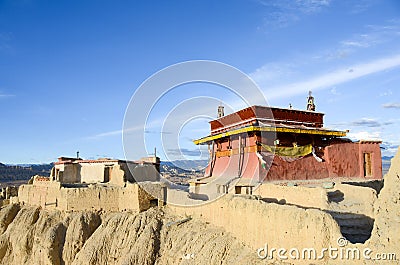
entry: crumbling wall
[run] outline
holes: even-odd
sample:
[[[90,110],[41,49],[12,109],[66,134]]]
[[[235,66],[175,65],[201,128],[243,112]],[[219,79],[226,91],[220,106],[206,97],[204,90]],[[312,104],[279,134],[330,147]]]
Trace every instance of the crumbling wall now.
[[[137,212],[141,212],[146,210],[151,207],[151,202],[154,198],[148,193],[139,185],[135,183],[127,183],[126,187],[120,188],[119,192],[119,196],[118,205],[119,211],[132,210]],[[160,185],[155,185],[158,186]]]
[[[110,167],[109,183],[113,184],[114,185],[122,186],[124,185],[126,181],[125,176],[127,174],[124,170],[121,164],[115,164],[114,166]]]
[[[94,185],[87,188],[61,188],[61,197],[64,202],[60,203],[60,210],[72,211],[70,210],[77,211],[91,209],[110,211],[118,211],[119,209],[118,205],[119,197],[119,187],[102,187]],[[130,199],[134,202],[137,198],[134,197]]]
[[[116,211],[131,210],[136,212],[140,212],[150,208],[153,197],[147,193],[136,183],[127,183],[126,187],[112,186],[89,185],[88,187],[65,188],[61,186],[59,182],[51,181],[39,181],[35,180],[33,185],[21,185],[19,189],[19,197],[13,202],[19,202],[24,205],[33,205],[40,206],[44,208],[56,208],[63,211],[97,210],[112,211]]]
[[[60,192],[61,186],[59,182],[53,181],[49,181],[49,179],[44,177],[35,177],[32,185],[20,185],[18,192],[18,197],[17,201],[23,204],[30,205],[34,205],[41,206],[44,208],[48,207],[53,208],[57,207],[57,203],[61,201],[61,196]]]

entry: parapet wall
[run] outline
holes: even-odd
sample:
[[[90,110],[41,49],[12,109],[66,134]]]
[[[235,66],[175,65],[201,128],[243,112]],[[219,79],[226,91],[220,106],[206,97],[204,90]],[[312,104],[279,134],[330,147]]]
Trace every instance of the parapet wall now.
[[[298,186],[292,187],[283,186],[267,183],[263,183],[258,188],[254,190],[253,194],[258,195],[264,199],[267,200],[275,201],[282,204],[290,204],[309,208],[328,209],[328,201],[327,190],[321,187],[312,187],[314,188]]]
[[[39,180],[35,179],[32,185],[21,185],[19,189],[17,201],[23,204],[40,206],[44,208],[55,208],[64,211],[75,211],[91,209],[92,210],[117,211],[131,210],[136,212],[140,212],[146,210],[150,207],[150,201],[154,198],[149,195],[136,183],[127,183],[125,187],[92,185],[85,187],[76,187],[68,188],[62,187],[60,182],[52,181]],[[17,199],[13,198],[14,202]]]
[[[339,226],[330,215],[322,211],[314,209],[304,209],[293,206],[268,203],[253,198],[227,194],[221,198],[211,203],[205,204],[200,206],[186,207],[170,205],[167,206],[173,213],[184,216],[191,216],[199,218],[218,226],[223,227],[244,243],[256,250],[265,246],[266,242],[269,247],[292,249],[290,248],[306,248],[318,246],[322,249],[337,245],[336,241],[341,235]]]

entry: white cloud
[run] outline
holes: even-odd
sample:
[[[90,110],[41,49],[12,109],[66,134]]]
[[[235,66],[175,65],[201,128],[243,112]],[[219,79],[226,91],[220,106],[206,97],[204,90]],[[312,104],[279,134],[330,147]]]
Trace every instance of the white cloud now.
[[[285,27],[301,19],[301,15],[302,16],[313,14],[319,12],[330,5],[331,0],[297,0],[295,1],[289,0],[271,1],[265,0],[259,0],[258,2],[263,6],[267,7],[267,13],[264,19],[264,23],[267,28],[271,27],[280,28]]]
[[[378,95],[382,97],[385,96],[391,96],[393,93],[390,89],[388,90],[383,92]]]
[[[386,121],[382,122],[377,120],[373,118],[362,118],[362,119],[349,123],[350,126],[354,126],[369,127],[380,127],[393,124],[393,122],[391,121]]]
[[[122,135],[122,130],[114,130],[116,131],[111,131],[97,134],[89,137],[87,138],[100,138],[105,137],[118,135]]]
[[[344,122],[332,124],[334,126],[346,127],[346,128],[350,127],[353,128],[357,127],[358,129],[361,128],[364,130],[371,130],[367,128],[382,128],[382,127],[396,124],[397,120],[387,120],[371,118],[361,118],[361,119],[353,121],[348,122]]]
[[[265,88],[270,84],[260,83],[256,78],[255,80],[264,91],[265,94],[268,95],[268,99],[285,97],[304,93],[310,90],[317,90],[324,89],[359,78],[400,66],[400,54],[398,54],[393,56],[377,59],[376,60],[360,64],[344,67],[333,72],[319,75],[305,81],[301,81],[268,89]],[[262,77],[261,71],[262,69],[258,72],[258,76]]]
[[[377,140],[381,141],[381,132],[372,132],[364,131],[361,131],[357,132],[349,132],[347,135],[350,139],[355,140]]]
[[[103,138],[107,137],[116,136],[120,136],[122,137],[123,132],[127,133],[128,132],[130,133],[142,131],[140,132],[144,133],[145,131],[145,126],[143,125],[139,125],[141,126],[138,126],[123,130],[123,129],[111,131],[101,133],[87,137],[85,138],[94,140]]]
[[[257,69],[252,73],[248,75],[252,78],[252,79],[257,81],[259,83],[270,83],[275,81],[284,79],[294,74],[295,72],[294,67],[296,67],[292,64],[286,63],[268,63]]]
[[[354,14],[361,13],[367,10],[376,2],[378,2],[375,0],[357,0],[353,1],[347,1],[345,2],[350,2],[352,5],[350,12]]]
[[[332,95],[338,96],[342,94],[341,93],[337,91],[336,87],[333,87],[330,91]]]
[[[366,48],[378,45],[379,44],[384,43],[399,37],[400,35],[400,25],[399,21],[395,20],[391,20],[385,25],[366,25],[366,32],[359,34],[354,35],[350,38],[346,40],[340,42],[342,49],[349,49]]]
[[[383,108],[389,108],[400,109],[400,103],[385,103],[387,104],[383,104]]]
[[[343,41],[340,43],[344,46],[351,47],[368,47],[372,44],[368,42],[354,41],[350,41],[350,40],[348,41]]]
[[[330,61],[339,59],[348,58],[352,54],[363,50],[375,48],[380,45],[391,43],[396,46],[398,44],[393,41],[397,41],[400,36],[400,20],[388,20],[385,25],[366,25],[363,32],[354,34],[350,36],[345,39],[338,42],[337,46],[326,51],[321,52],[321,54],[315,55],[312,57],[315,59]]]
[[[392,41],[400,37],[400,20],[389,20],[386,25],[367,25],[365,32],[358,34],[354,34],[351,38],[341,41],[334,47],[324,51],[317,52],[306,57],[296,58],[289,62],[268,63],[257,69],[250,75],[270,98],[279,97],[307,92],[309,90],[316,90],[325,88],[371,74],[386,70],[400,65],[400,54],[393,54],[395,55],[356,65],[351,65],[335,71],[317,76],[308,80],[296,82],[292,84],[283,84],[282,79],[284,81],[296,78],[299,80],[299,76],[304,75],[303,71],[312,65],[320,65],[320,68],[324,67],[326,63],[347,57],[360,49],[366,49]],[[381,95],[391,95],[390,90],[386,93]],[[324,3],[324,5],[329,5],[329,3]],[[281,6],[286,4],[278,4]],[[288,3],[284,0],[283,3]]]
[[[8,94],[0,94],[0,98],[14,97],[16,95]]]

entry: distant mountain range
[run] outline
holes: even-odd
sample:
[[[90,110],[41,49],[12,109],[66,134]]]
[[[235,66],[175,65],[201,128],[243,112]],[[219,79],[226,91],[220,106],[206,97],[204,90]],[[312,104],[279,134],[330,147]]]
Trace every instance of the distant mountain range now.
[[[173,161],[161,161],[161,166],[176,167],[178,167],[182,169],[182,170],[186,170],[191,171],[195,170],[195,171],[204,169],[207,165],[208,164],[208,160],[175,160]]]
[[[53,164],[43,164],[21,165],[5,165],[7,164],[0,163],[0,182],[3,182],[19,180],[29,180],[32,176],[37,175],[48,176],[50,175],[50,171],[53,166]]]

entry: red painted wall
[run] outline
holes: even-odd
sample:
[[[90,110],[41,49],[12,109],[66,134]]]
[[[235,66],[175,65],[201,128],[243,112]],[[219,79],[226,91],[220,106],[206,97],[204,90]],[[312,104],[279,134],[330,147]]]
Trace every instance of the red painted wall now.
[[[330,178],[338,179],[343,178],[366,179],[382,179],[382,167],[380,145],[377,143],[360,143],[344,142],[342,143],[335,143],[329,146],[324,149],[323,162],[319,162],[311,155],[292,161],[287,159],[276,156],[270,156],[267,152],[262,152],[264,159],[267,163],[267,169],[263,168],[256,153],[245,153],[243,163],[242,178],[253,178],[262,181],[282,181],[286,180],[290,181],[299,180],[314,180]],[[213,176],[226,177],[237,176],[239,168],[239,159],[238,155],[218,157],[215,163],[212,174]],[[364,177],[364,152],[372,153],[372,176],[368,177]],[[246,145],[254,145],[254,138],[247,138]],[[232,144],[232,148],[238,148],[238,140],[233,140]],[[206,175],[210,174],[210,164],[206,170]],[[223,143],[223,150],[226,150],[226,143]]]
[[[277,156],[275,156],[271,167],[268,172],[266,170],[262,169],[261,175],[265,177],[264,181],[287,180],[293,181],[294,180],[304,180],[323,179],[329,177],[329,171],[326,163],[322,162],[318,162],[313,156],[307,156],[292,162],[287,162]]]
[[[325,148],[324,158],[328,164],[329,172],[329,177],[335,178],[340,177],[362,177],[359,168],[360,168],[359,145],[358,143],[338,143],[332,145]]]

